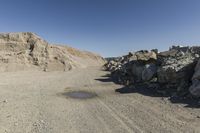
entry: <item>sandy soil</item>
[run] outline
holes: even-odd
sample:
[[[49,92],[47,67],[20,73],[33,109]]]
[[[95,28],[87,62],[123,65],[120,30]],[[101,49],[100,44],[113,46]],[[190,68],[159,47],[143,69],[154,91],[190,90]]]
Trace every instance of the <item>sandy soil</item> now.
[[[114,84],[105,76],[109,72],[102,71],[98,68],[94,68],[78,69],[67,72],[6,72],[0,74],[0,133],[80,133],[95,133],[100,132],[105,133],[110,132],[117,133],[150,132],[154,133],[159,132],[172,132],[176,133],[183,132],[200,132],[200,109],[196,108],[184,107],[184,104],[171,104],[166,98],[146,96],[138,93],[131,93],[123,94],[115,92],[116,89],[122,88],[122,86]],[[73,99],[66,95],[66,92],[77,91],[90,92],[95,94],[93,98],[85,99]]]

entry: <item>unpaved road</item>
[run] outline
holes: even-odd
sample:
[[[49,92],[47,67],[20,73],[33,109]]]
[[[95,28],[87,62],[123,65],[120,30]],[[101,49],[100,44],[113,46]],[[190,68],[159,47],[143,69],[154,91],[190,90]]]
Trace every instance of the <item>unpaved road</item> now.
[[[98,68],[89,68],[85,69],[79,69],[68,72],[8,72],[0,74],[0,133],[80,133],[106,133],[110,132],[117,133],[151,132],[153,133],[160,132],[164,133],[169,132],[179,133],[180,132],[200,132],[200,109],[187,108],[180,104],[173,104],[159,97],[151,97],[136,93],[122,94],[115,92],[115,89],[123,87],[110,82],[105,76],[109,72],[102,71]],[[67,96],[65,94],[72,91],[85,91],[94,93],[98,96],[88,99],[74,99]]]

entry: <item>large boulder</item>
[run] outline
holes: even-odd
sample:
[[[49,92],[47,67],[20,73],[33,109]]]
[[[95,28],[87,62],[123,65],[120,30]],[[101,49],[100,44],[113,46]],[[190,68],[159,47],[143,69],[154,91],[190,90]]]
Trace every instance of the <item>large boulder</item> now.
[[[157,72],[157,68],[156,64],[146,64],[144,70],[142,72],[142,80],[145,81],[149,81],[155,76]]]
[[[144,50],[146,51],[139,51],[135,53],[135,57],[136,56],[138,61],[144,61],[145,62],[146,61],[157,60],[157,54],[153,51],[149,51],[151,52]]]
[[[129,62],[132,61],[138,61],[145,62],[151,61],[155,60],[153,61],[157,60],[157,56],[156,51],[155,53],[152,49],[152,51],[145,50],[141,50],[136,52],[131,53],[131,51],[127,56],[127,58]]]
[[[192,84],[189,89],[189,90],[191,94],[197,97],[200,97],[200,60],[199,60],[195,68],[195,72],[192,78]]]
[[[144,65],[140,63],[136,62],[132,64],[132,69],[131,73],[133,77],[135,83],[143,81],[142,80],[142,72],[144,71],[145,65]]]

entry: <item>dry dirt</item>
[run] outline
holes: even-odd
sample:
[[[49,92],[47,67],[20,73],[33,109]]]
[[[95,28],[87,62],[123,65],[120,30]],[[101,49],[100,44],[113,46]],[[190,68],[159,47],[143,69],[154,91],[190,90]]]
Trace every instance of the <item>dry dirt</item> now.
[[[102,71],[96,67],[87,68],[77,69],[66,72],[33,72],[29,71],[17,72],[6,72],[0,73],[0,133],[80,133],[95,133],[100,132],[105,133],[109,132],[118,133],[136,132],[137,133],[144,132],[161,133],[172,132],[176,133],[183,132],[200,132],[200,109],[196,108],[184,107],[184,104],[173,104],[164,98],[147,96],[137,93],[120,94],[114,91],[122,86],[113,83],[105,76],[109,72]],[[87,92],[86,95],[77,94],[79,96],[85,96],[77,99],[69,96],[69,92]],[[91,92],[92,97],[89,96]]]

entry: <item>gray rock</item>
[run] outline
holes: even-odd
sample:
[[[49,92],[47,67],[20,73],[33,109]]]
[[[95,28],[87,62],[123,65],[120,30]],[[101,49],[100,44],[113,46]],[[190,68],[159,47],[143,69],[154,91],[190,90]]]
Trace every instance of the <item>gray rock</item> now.
[[[200,80],[200,59],[196,65],[195,70],[195,72],[193,76],[192,79],[196,79]]]
[[[199,60],[195,68],[195,72],[192,78],[192,84],[189,89],[189,90],[191,94],[197,97],[200,97],[200,60]]]
[[[200,97],[200,80],[196,79],[195,78],[192,82],[192,84],[189,89],[190,93],[194,96],[196,97]]]
[[[176,72],[174,68],[172,67],[160,67],[157,72],[158,80],[158,82],[162,84],[163,83],[175,83],[176,81]]]
[[[142,72],[144,71],[144,67],[146,66],[142,65],[139,65],[141,64],[134,63],[132,66],[132,71],[131,71],[134,78],[134,82],[141,82],[142,80]]]
[[[142,72],[142,80],[144,81],[148,81],[152,79],[155,75],[157,71],[157,66],[154,64],[147,64]]]

